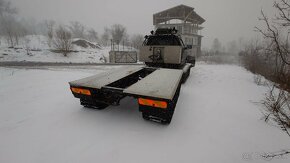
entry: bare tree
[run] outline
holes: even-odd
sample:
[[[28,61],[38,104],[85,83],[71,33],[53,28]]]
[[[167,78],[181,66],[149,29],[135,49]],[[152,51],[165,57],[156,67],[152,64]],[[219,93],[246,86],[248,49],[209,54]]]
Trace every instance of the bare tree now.
[[[289,42],[290,14],[290,1],[288,0],[279,0],[279,2],[277,1],[274,2],[274,6],[278,11],[279,12],[278,16],[275,16],[272,20],[267,17],[263,11],[263,9],[261,12],[262,18],[259,19],[265,22],[267,30],[265,31],[260,28],[256,27],[257,30],[267,39],[271,41],[270,45],[268,49],[274,52],[273,54],[278,56],[285,64],[290,65],[290,59],[289,55],[290,55],[289,46]]]
[[[111,26],[111,31],[110,29],[112,37],[112,38],[115,43],[119,44],[122,40],[123,38],[126,34],[126,29],[123,25],[119,24],[115,24]]]
[[[274,3],[274,7],[277,11],[279,13],[272,18],[267,17],[262,9],[261,13],[262,17],[259,20],[263,21],[266,27],[266,30],[256,27],[257,31],[258,31],[263,35],[265,39],[268,43],[266,49],[271,55],[269,56],[271,63],[275,70],[273,75],[277,77],[273,84],[270,92],[267,96],[264,102],[265,107],[273,114],[276,120],[283,126],[283,130],[285,130],[290,137],[290,133],[286,129],[290,127],[290,98],[289,94],[290,90],[290,50],[289,44],[290,22],[290,0],[275,0]],[[278,93],[275,93],[275,88],[279,88]]]
[[[11,6],[11,2],[3,0],[0,0],[0,16],[4,16],[3,15],[8,13],[9,14],[15,14],[17,13],[17,9]]]
[[[129,34],[125,33],[121,41],[122,41],[121,44],[123,44],[125,46],[129,46],[130,38]]]
[[[267,110],[267,112],[265,115],[265,121],[267,122],[270,118],[270,117],[280,125],[281,129],[284,130],[290,137],[290,132],[289,134],[288,129],[290,126],[290,102],[289,97],[290,99],[290,93],[286,91],[282,90],[277,90],[276,86],[272,85],[272,87],[271,85],[268,93],[267,93],[265,98],[263,101],[263,103]]]
[[[104,46],[107,46],[110,38],[110,29],[106,27],[104,28],[104,32],[101,37],[101,41]]]
[[[46,20],[45,23],[47,29],[48,43],[49,47],[51,47],[52,42],[54,34],[54,31],[55,21],[51,20]]]
[[[227,52],[232,55],[239,53],[237,52],[239,51],[237,42],[234,40],[228,43],[228,47]]]
[[[285,83],[285,85],[290,91],[290,48],[289,44],[290,22],[290,1],[288,0],[280,0],[278,1],[274,1],[274,6],[277,10],[278,11],[278,15],[271,19],[266,16],[262,10],[261,12],[262,18],[259,19],[265,23],[266,29],[267,30],[263,30],[260,28],[256,28],[265,38],[265,40],[269,42],[269,43],[266,50],[270,52],[275,61],[274,63],[276,67],[276,71],[275,73],[278,77],[281,83]]]
[[[71,23],[70,21],[70,25],[69,28],[71,31],[74,38],[85,38],[85,29],[84,24],[83,26],[80,22],[76,21],[72,21]]]
[[[1,18],[1,31],[3,32],[2,35],[5,36],[6,39],[8,44],[10,47],[14,47],[15,43],[16,44],[13,37],[14,36],[14,32],[15,30],[13,29],[15,24],[15,20],[13,16],[11,15],[2,15]]]
[[[38,33],[39,25],[39,24],[35,19],[31,18],[22,18],[18,20],[18,21],[25,30],[25,34],[30,35],[35,35],[40,33]]]
[[[269,56],[270,55],[269,52],[268,52],[264,50],[264,46],[265,46],[261,40],[255,39],[256,40],[247,41],[247,42],[244,46],[243,50],[239,52],[239,57],[240,55],[241,62],[245,68],[253,73],[258,76],[261,75],[270,80],[275,81],[273,74],[274,74],[274,70],[273,72],[274,67],[272,65],[274,64],[271,64],[272,60]]]
[[[16,22],[14,15],[17,14],[17,9],[12,7],[10,1],[0,0],[0,35],[5,36],[6,36],[7,40],[11,47],[14,47],[15,41],[13,37],[16,32],[15,33],[15,29],[18,27],[13,26],[17,23]],[[18,43],[18,38],[17,41]]]
[[[220,53],[222,49],[222,45],[220,41],[219,42],[218,38],[215,38],[212,45],[212,49],[211,49],[215,54],[219,54]]]
[[[14,16],[15,15],[10,15],[6,14],[8,15],[3,15],[1,18],[1,31],[3,32],[2,35],[4,35],[6,37],[7,43],[8,43],[10,47],[14,47],[14,46],[19,44],[19,38],[24,36],[25,34],[26,36],[26,30],[23,26]]]
[[[63,26],[59,26],[56,30],[55,32],[55,36],[53,40],[54,47],[55,47],[57,51],[61,52],[65,56],[72,51],[72,46],[73,48],[72,41],[72,36],[71,32],[64,27]]]
[[[140,34],[136,34],[131,37],[131,41],[133,45],[134,48],[139,49],[140,49],[140,48],[142,45],[144,40],[144,36]]]
[[[94,42],[98,41],[98,33],[93,29],[89,29],[87,32],[87,37],[89,41],[93,41]]]

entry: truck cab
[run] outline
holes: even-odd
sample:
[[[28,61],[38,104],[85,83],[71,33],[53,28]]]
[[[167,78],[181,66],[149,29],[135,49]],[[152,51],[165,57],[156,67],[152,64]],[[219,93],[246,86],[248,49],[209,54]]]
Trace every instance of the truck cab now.
[[[151,35],[147,36],[145,36],[145,40],[140,50],[140,54],[139,59],[141,62],[145,62],[145,64],[151,67],[174,68],[179,68],[185,65],[189,51],[190,47],[185,46],[180,36],[177,35],[177,31],[174,27],[173,29],[167,28],[160,28],[155,31],[151,31]]]

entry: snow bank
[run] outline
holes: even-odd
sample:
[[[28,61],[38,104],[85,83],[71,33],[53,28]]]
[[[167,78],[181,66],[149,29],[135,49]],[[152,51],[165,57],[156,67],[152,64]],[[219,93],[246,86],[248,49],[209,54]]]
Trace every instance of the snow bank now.
[[[19,45],[14,48],[9,48],[4,39],[1,41],[0,48],[0,62],[7,61],[20,61],[43,62],[49,62],[80,63],[104,63],[109,57],[108,48],[102,48],[98,43],[94,43],[87,41],[87,44],[94,45],[96,48],[89,47],[87,48],[75,45],[74,44],[74,49],[76,52],[71,53],[66,57],[59,53],[55,53],[51,51],[51,49],[48,45],[48,40],[46,36],[38,35],[30,35],[20,39]]]
[[[79,39],[80,38],[76,39],[73,39],[72,44],[76,46],[77,46],[77,48],[82,50],[85,49],[89,48],[92,49],[102,49],[102,46],[99,44],[94,42],[90,42],[90,41],[83,39]],[[75,48],[76,50],[76,47]]]
[[[68,82],[74,80],[104,71],[111,67],[101,67],[88,70],[81,69],[65,70],[61,69],[51,70],[32,70],[0,68],[0,162],[11,163],[18,162],[41,163],[50,162],[80,162],[93,163],[98,162],[131,163],[166,162],[170,163],[183,162],[209,162],[220,163],[269,162],[289,163],[290,157],[286,156],[271,159],[261,157],[261,155],[286,149],[290,149],[289,137],[280,129],[268,125],[261,120],[262,115],[259,110],[261,106],[254,103],[261,101],[267,88],[256,85],[253,81],[253,76],[242,68],[235,66],[213,65],[202,64],[192,69],[190,78],[182,87],[179,99],[171,125],[165,126],[143,120],[141,115],[138,111],[138,106],[136,100],[132,98],[125,98],[118,107],[111,107],[101,111],[83,108],[70,92]]]

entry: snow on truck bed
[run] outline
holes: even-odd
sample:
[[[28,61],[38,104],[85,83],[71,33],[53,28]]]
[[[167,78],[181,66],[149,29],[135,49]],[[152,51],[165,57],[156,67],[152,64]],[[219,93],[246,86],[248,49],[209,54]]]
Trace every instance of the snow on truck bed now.
[[[125,93],[150,97],[172,100],[177,89],[179,85],[179,81],[181,80],[183,72],[182,70],[176,70],[161,68],[162,69],[158,69],[152,73],[141,80],[125,89],[124,92]]]
[[[271,159],[263,158],[260,154],[275,152],[285,149],[290,149],[289,139],[284,132],[277,128],[266,124],[261,119],[260,106],[253,102],[260,102],[267,88],[260,86],[253,83],[253,76],[242,68],[235,66],[211,65],[200,64],[193,68],[187,82],[182,86],[180,96],[172,122],[168,127],[152,122],[144,121],[138,110],[138,106],[136,100],[132,98],[125,98],[118,107],[110,107],[102,111],[83,108],[70,92],[68,82],[102,72],[106,68],[85,70],[67,69],[43,70],[33,70],[0,68],[0,162],[7,163],[21,162],[25,163],[76,162],[82,163],[111,162],[124,162],[129,163],[144,162],[198,162],[230,163],[259,162],[289,162],[290,156],[285,156]]]
[[[95,75],[88,77],[69,82],[70,85],[76,87],[86,87],[100,89],[105,86],[114,82],[127,76],[135,73],[142,69],[142,66],[123,66],[123,67],[118,69],[109,71]]]
[[[182,76],[183,72],[182,70],[177,70],[161,68],[156,70],[141,80],[124,89],[123,92],[131,95],[135,95],[159,98],[172,100],[177,89]],[[88,77],[84,78],[74,81],[69,82],[70,86],[75,87],[85,87],[89,88],[100,89],[110,84],[142,70],[145,66],[136,66],[130,65],[132,66],[124,66],[121,68],[115,70],[109,71]]]

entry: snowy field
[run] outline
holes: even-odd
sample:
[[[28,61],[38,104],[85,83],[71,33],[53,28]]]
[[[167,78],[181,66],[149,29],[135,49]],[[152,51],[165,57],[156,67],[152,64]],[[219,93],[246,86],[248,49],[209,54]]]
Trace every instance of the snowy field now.
[[[165,126],[143,120],[135,98],[125,98],[118,107],[111,107],[101,111],[83,108],[70,92],[68,82],[77,79],[118,67],[95,67],[88,69],[60,69],[39,70],[0,68],[0,163],[54,163],[58,162],[77,163],[125,163],[146,163],[150,162],[187,163],[228,163],[263,162],[290,163],[290,156],[286,155],[282,157],[268,158],[262,157],[262,155],[273,154],[290,149],[290,140],[284,132],[278,128],[267,124],[261,119],[262,115],[260,111],[262,107],[256,103],[262,100],[266,87],[255,85],[252,75],[240,67],[225,65],[214,65],[198,64],[192,71],[188,80],[182,87],[180,96],[172,122],[169,126]]]
[[[33,62],[41,62],[74,63],[103,63],[109,60],[109,55],[110,47],[102,47],[97,43],[89,43],[94,44],[101,48],[90,48],[92,47],[85,48],[80,46],[74,45],[73,50],[77,52],[69,53],[67,57],[60,53],[56,53],[52,52],[53,46],[49,47],[48,44],[48,39],[46,36],[38,35],[30,35],[20,39],[19,44],[14,48],[10,48],[5,39],[0,39],[0,62],[11,61],[17,61],[22,62],[26,61]],[[74,39],[75,41],[80,39]]]

